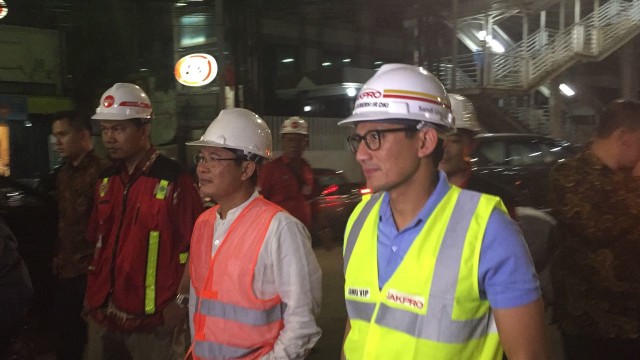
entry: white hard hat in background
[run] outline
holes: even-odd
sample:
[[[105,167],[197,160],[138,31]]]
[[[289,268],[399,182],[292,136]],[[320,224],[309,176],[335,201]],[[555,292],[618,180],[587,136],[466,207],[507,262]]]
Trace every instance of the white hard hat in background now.
[[[459,94],[454,94],[450,93],[449,96],[452,111],[454,118],[455,129],[465,129],[476,132],[481,132],[483,130],[478,121],[476,112],[473,103],[467,98]]]
[[[96,114],[92,116],[92,119],[105,120],[124,120],[138,118],[143,118],[147,119],[151,118],[153,110],[149,99],[145,92],[137,85],[128,83],[117,83],[105,91],[101,98],[99,106],[96,110]]]
[[[272,156],[272,143],[271,132],[267,124],[256,114],[248,110],[240,108],[224,109],[218,115],[209,126],[202,137],[197,141],[187,143],[187,145],[208,146],[219,147],[242,150],[246,156],[253,154],[268,159]]]
[[[404,120],[415,120],[418,125],[429,125],[443,131],[448,131],[453,127],[450,101],[444,87],[436,77],[421,67],[403,64],[385,64],[364,85],[357,97],[353,114],[345,120],[340,121],[338,125],[354,125],[358,122],[367,121],[375,121],[395,119]]]
[[[291,117],[287,119],[281,124],[280,133],[283,134],[290,133],[294,133],[308,135],[309,133],[309,127],[307,122],[303,119],[299,117],[295,116],[296,117]]]

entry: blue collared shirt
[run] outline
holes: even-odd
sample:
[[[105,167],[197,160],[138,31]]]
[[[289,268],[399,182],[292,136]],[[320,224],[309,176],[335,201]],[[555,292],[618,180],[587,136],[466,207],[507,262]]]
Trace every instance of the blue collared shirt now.
[[[540,294],[538,279],[527,246],[517,225],[509,216],[498,209],[494,209],[489,219],[485,232],[481,249],[478,280],[481,297],[489,300],[492,308],[506,308],[515,307],[527,304],[539,298]],[[398,267],[423,226],[450,188],[448,181],[444,172],[439,172],[439,180],[434,191],[414,220],[402,231],[398,231],[391,212],[388,193],[384,193],[380,210],[380,219],[378,227],[378,278],[379,288],[383,287]]]

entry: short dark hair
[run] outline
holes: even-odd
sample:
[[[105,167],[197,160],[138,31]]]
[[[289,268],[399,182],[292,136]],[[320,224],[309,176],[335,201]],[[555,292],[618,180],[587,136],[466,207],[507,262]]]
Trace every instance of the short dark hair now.
[[[92,125],[90,119],[86,116],[78,112],[74,111],[62,111],[54,114],[52,122],[64,120],[67,120],[68,124],[73,130],[78,132],[83,131],[87,131],[92,134]]]
[[[598,123],[596,129],[596,137],[601,138],[606,138],[612,135],[617,129],[627,129],[631,131],[635,131],[640,130],[640,102],[634,100],[622,99],[617,99],[609,103],[602,109],[598,115]]]
[[[148,124],[150,124],[150,120],[145,118],[132,118],[126,120],[130,122],[137,128],[140,128],[145,125]]]

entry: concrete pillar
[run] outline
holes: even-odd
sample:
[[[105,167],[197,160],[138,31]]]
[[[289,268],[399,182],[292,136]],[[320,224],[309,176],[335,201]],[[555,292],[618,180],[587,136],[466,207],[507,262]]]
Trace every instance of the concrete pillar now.
[[[564,119],[563,115],[565,110],[562,95],[559,89],[560,82],[558,78],[556,78],[550,81],[550,95],[549,99],[550,121],[550,136],[554,138],[564,138]]]
[[[621,96],[626,99],[638,100],[638,92],[639,88],[636,80],[638,77],[638,72],[636,66],[636,59],[634,58],[635,48],[635,42],[631,40],[621,48],[620,57]]]

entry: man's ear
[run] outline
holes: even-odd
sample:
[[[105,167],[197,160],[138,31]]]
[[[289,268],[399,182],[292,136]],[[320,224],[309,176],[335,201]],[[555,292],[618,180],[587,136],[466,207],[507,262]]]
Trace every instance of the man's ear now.
[[[145,137],[150,137],[151,133],[151,126],[150,122],[146,122],[146,123],[142,125],[142,126],[144,133]]]
[[[438,140],[438,136],[436,130],[432,128],[424,128],[419,130],[417,136],[418,136],[419,144],[418,153],[419,157],[425,157],[431,154],[434,150],[437,144]]]
[[[241,164],[242,168],[242,171],[241,180],[246,180],[250,178],[253,174],[253,173],[257,171],[257,166],[256,162],[252,161],[245,161]]]

